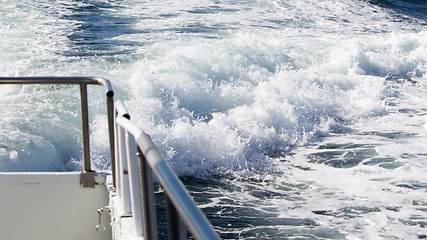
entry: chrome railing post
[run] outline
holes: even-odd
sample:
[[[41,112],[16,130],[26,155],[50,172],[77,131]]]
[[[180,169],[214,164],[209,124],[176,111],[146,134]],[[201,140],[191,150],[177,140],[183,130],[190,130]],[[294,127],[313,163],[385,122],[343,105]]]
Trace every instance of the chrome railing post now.
[[[114,129],[115,147],[114,145],[115,151],[115,163],[114,165],[115,167],[113,175],[116,176],[116,182],[115,186],[116,192],[119,197],[121,197],[121,189],[122,187],[120,175],[121,169],[120,160],[119,141],[119,130],[120,126],[114,121]]]
[[[143,236],[142,215],[141,198],[140,191],[141,191],[139,183],[139,171],[137,159],[137,150],[135,141],[134,136],[127,131],[125,135],[126,139],[127,145],[126,143],[127,162],[129,171],[128,175],[129,179],[130,195],[131,203],[132,215],[134,222],[137,236]]]
[[[82,125],[83,154],[84,168],[84,172],[91,172],[90,149],[89,128],[88,109],[87,88],[87,84],[85,83],[81,83],[80,86],[81,109]]]
[[[139,180],[141,199],[143,225],[143,229],[144,239],[151,240],[157,240],[157,234],[156,213],[155,209],[154,188],[152,173],[151,169],[146,160],[145,157],[139,147],[137,147],[138,164],[139,174]]]
[[[130,190],[129,186],[128,167],[127,163],[126,144],[127,144],[125,136],[126,130],[119,126],[118,129],[118,146],[120,166],[120,171],[118,176],[120,179],[120,187],[118,190],[121,197],[123,201],[123,211],[125,215],[130,215],[131,213],[131,207]]]
[[[122,171],[123,166],[121,165],[122,157],[120,149],[122,139],[120,139],[121,134],[123,134],[124,129],[116,122],[116,118],[120,116],[127,118],[125,119],[130,119],[130,115],[128,113],[126,108],[122,102],[119,99],[114,105],[114,110],[113,114],[114,118],[113,121],[114,129],[113,127],[114,135],[114,165],[112,164],[112,168],[113,182],[115,177],[115,183],[113,183],[113,187],[115,187],[117,195],[122,198]]]
[[[113,99],[114,94],[113,91],[108,91],[106,95],[107,95],[107,107],[108,123],[109,135],[110,151],[111,165],[112,175],[113,187],[115,190],[116,186],[116,173],[115,169],[116,167],[116,163],[115,158],[116,160],[115,149],[115,137],[114,123],[115,119],[114,104],[114,97]]]
[[[167,194],[168,193],[165,193],[167,224],[168,239],[171,240],[182,240],[186,238],[186,229],[184,224],[176,209]]]

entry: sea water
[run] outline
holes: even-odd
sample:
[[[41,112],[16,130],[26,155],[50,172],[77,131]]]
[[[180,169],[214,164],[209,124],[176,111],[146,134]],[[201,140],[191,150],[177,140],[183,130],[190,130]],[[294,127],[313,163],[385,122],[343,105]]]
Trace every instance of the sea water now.
[[[179,175],[223,238],[230,239],[422,239],[427,237],[427,2],[420,0],[380,0],[376,1],[334,0],[161,1],[134,1],[130,0],[94,1],[2,0],[0,11],[0,76],[98,76],[110,79],[116,91],[116,97],[124,100],[135,122],[150,134],[165,158]],[[69,86],[1,86],[0,171],[74,171],[82,168],[79,98],[78,88]],[[89,87],[92,159],[95,170],[110,169],[104,95],[99,87]]]

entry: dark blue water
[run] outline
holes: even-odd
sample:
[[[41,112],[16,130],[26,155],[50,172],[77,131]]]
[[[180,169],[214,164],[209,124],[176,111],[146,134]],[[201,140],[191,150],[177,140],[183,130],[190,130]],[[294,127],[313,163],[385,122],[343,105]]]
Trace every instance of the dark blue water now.
[[[399,14],[406,15],[409,17],[413,18],[417,18],[421,19],[425,21],[427,20],[427,2],[423,0],[372,0],[374,1],[370,1],[370,3],[378,5],[385,8],[391,9],[397,13]]]
[[[131,34],[145,33],[141,30],[132,29],[131,26],[136,23],[139,19],[133,16],[127,16],[119,12],[124,8],[120,6],[120,2],[113,1],[104,3],[88,1],[82,1],[85,5],[73,4],[63,4],[71,11],[62,15],[62,19],[73,21],[77,22],[74,29],[67,34],[67,37],[70,41],[70,48],[59,54],[72,57],[84,57],[103,56],[106,58],[113,58],[122,55],[128,55],[133,53],[134,48],[142,45],[141,41],[118,40],[114,38],[124,35]]]

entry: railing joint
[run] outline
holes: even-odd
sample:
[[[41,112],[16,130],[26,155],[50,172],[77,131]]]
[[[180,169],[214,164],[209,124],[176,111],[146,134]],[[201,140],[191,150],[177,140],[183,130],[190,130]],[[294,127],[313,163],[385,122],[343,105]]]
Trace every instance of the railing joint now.
[[[95,188],[96,183],[95,178],[95,172],[91,171],[82,171],[80,174],[80,185],[85,188]]]

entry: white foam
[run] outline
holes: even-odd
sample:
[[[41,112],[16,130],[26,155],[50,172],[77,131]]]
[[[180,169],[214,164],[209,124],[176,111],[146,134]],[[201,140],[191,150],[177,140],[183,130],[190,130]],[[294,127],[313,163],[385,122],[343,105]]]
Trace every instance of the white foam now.
[[[310,52],[301,52],[300,58],[307,58],[302,60],[291,57],[284,37],[280,35],[271,35],[268,42],[260,40],[258,34],[238,34],[233,38],[222,40],[196,40],[190,43],[175,44],[171,50],[143,60],[135,64],[130,70],[130,81],[128,85],[132,90],[132,100],[127,102],[141,125],[158,140],[173,163],[185,173],[202,173],[221,166],[235,169],[253,164],[274,151],[285,151],[291,146],[304,144],[324,135],[331,129],[342,129],[349,123],[361,118],[386,115],[388,100],[397,96],[397,92],[385,83],[388,76],[423,78],[425,70],[425,59],[418,57],[425,47],[422,33],[416,34],[389,35],[380,39],[372,37],[340,40],[333,46],[329,46],[331,52],[315,57],[324,61],[302,68],[312,57]],[[169,42],[155,44],[154,49],[169,49]],[[408,52],[402,48],[402,42],[413,42]],[[321,48],[328,45],[319,39]]]
[[[424,25],[396,18],[386,10],[362,1],[249,1],[237,3],[233,1],[174,1],[152,2],[128,1],[104,10],[105,16],[123,17],[127,30],[107,40],[126,44],[111,45],[111,51],[128,50],[129,54],[106,56],[75,54],[75,44],[68,37],[83,30],[78,27],[85,23],[71,16],[75,7],[89,7],[91,2],[64,1],[51,2],[11,1],[2,4],[0,19],[0,42],[1,76],[41,75],[95,75],[111,79],[118,98],[125,99],[133,119],[152,136],[167,160],[180,175],[207,176],[214,174],[230,175],[238,179],[224,178],[242,190],[220,192],[221,196],[243,202],[257,202],[253,208],[262,212],[264,206],[276,206],[281,217],[309,218],[319,224],[318,231],[322,234],[330,229],[338,229],[350,239],[360,239],[415,236],[423,230],[419,224],[401,222],[421,214],[413,202],[425,204],[423,188],[411,191],[410,184],[425,182],[425,147],[427,132],[425,110],[427,59],[427,33]],[[80,128],[78,94],[73,88],[62,87],[54,89],[36,86],[18,87],[2,86],[0,148],[0,171],[39,171],[76,170],[81,168]],[[369,157],[353,168],[341,169],[322,163],[309,162],[309,154],[321,151],[328,144],[372,144],[377,158],[394,159],[396,165],[388,168],[366,163],[374,157]],[[96,170],[109,169],[109,154],[103,90],[90,88],[92,164]],[[343,209],[364,206],[374,209],[353,218],[316,214],[312,211],[329,211],[333,214],[345,214]],[[266,197],[261,201],[251,194],[251,188],[280,194],[276,197]],[[303,186],[289,193],[279,188],[283,182]],[[247,177],[264,180],[256,184],[239,180]],[[359,149],[341,151],[343,156]]]

